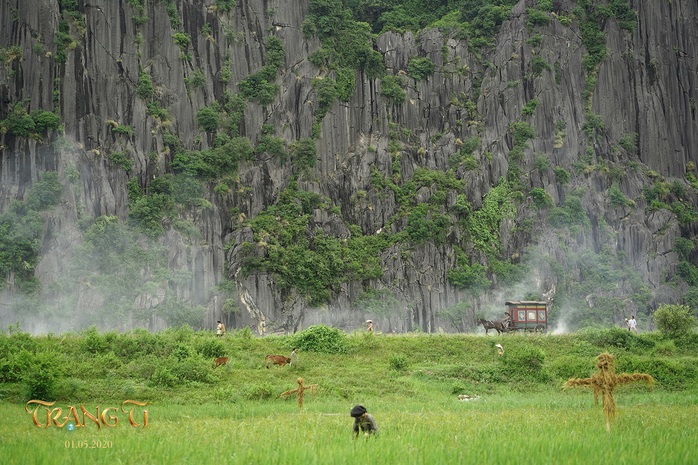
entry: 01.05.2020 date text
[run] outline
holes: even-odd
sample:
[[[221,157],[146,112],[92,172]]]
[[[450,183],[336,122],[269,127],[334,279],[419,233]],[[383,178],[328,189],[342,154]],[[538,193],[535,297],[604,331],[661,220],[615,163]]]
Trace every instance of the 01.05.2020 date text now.
[[[96,440],[66,440],[64,443],[65,448],[76,449],[96,449],[113,448],[113,441],[108,441]]]

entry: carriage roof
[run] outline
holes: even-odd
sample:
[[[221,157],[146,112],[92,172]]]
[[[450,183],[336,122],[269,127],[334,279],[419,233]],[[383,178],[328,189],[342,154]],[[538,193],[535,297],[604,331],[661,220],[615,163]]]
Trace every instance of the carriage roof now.
[[[542,306],[546,306],[547,308],[547,302],[545,301],[533,301],[523,300],[521,301],[507,301],[506,300],[505,305],[510,306],[526,306],[531,305]]]

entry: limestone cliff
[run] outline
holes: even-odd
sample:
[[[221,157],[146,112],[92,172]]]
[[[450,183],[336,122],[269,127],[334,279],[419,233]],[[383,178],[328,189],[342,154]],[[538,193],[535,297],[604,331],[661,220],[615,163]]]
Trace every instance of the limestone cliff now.
[[[383,57],[384,77],[357,68],[351,95],[325,103],[320,80],[339,79],[336,71],[313,61],[323,42],[305,31],[309,2],[184,0],[0,0],[0,121],[0,212],[13,212],[12,202],[27,202],[47,172],[57,172],[62,188],[59,201],[37,210],[43,220],[35,260],[24,258],[24,269],[8,259],[0,310],[2,328],[15,322],[34,332],[59,331],[92,325],[123,330],[142,325],[154,330],[184,322],[209,328],[220,318],[232,329],[253,325],[256,331],[293,331],[319,322],[353,330],[370,317],[381,331],[472,330],[475,314],[502,315],[505,299],[548,298],[553,322],[574,327],[577,316],[605,323],[618,321],[632,312],[647,318],[658,304],[684,302],[698,284],[690,279],[698,251],[675,244],[696,244],[698,136],[698,3],[630,1],[632,28],[613,17],[587,17],[577,3],[562,1],[535,22],[536,1],[520,1],[500,28],[491,48],[474,49],[463,36],[437,28],[377,35],[372,46]],[[310,251],[318,254],[318,234],[338,248],[360,237],[374,243],[381,274],[343,271],[322,291],[304,289],[269,262],[272,250],[254,219],[267,213],[282,226],[290,219],[270,211],[288,192],[317,194],[312,208],[302,210]],[[194,162],[220,152],[231,172],[188,175]],[[170,203],[151,228],[134,238],[127,226],[151,221],[156,197]],[[61,126],[21,126],[25,113],[40,122],[39,110],[58,114]],[[587,27],[591,19],[603,37],[604,56],[593,56]],[[409,60],[427,57],[434,71],[415,78]],[[253,91],[270,90],[269,99],[249,91],[263,72],[273,76]],[[282,64],[276,69],[270,65],[275,44],[282,44]],[[391,97],[387,85],[397,82],[405,98]],[[495,198],[507,183],[507,201]],[[27,291],[27,275],[40,283]],[[424,234],[416,225],[435,228]],[[282,145],[272,151],[266,140]]]

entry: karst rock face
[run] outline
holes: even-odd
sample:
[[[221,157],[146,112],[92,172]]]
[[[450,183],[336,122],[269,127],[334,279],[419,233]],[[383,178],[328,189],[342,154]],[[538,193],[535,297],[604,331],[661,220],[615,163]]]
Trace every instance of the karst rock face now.
[[[265,155],[240,163],[237,186],[221,194],[212,182],[203,182],[206,207],[182,209],[177,215],[197,227],[198,234],[186,235],[166,221],[157,240],[170,270],[182,273],[183,279],[151,279],[147,265],[139,273],[153,285],[130,302],[151,317],[139,320],[129,318],[103,325],[121,330],[144,325],[157,331],[170,324],[157,310],[168,298],[203,308],[205,328],[222,318],[230,328],[250,326],[288,332],[319,323],[354,329],[369,315],[351,304],[366,287],[391,290],[397,311],[377,318],[383,331],[472,329],[476,313],[503,313],[503,301],[525,295],[498,283],[477,295],[448,281],[462,237],[453,229],[441,240],[426,240],[405,249],[397,246],[381,251],[382,277],[365,282],[346,280],[332,290],[326,305],[314,305],[292,288],[280,286],[274,273],[244,271],[245,243],[256,243],[252,230],[239,218],[252,218],[275,203],[294,178],[299,189],[328,197],[339,211],[315,210],[309,223],[333,238],[349,238],[352,223],[366,236],[404,229],[405,219],[395,219],[401,205],[392,190],[375,188],[375,174],[410,179],[418,169],[448,172],[451,157],[468,138],[479,137],[480,144],[473,154],[478,167],[457,172],[473,210],[481,207],[487,194],[518,165],[524,193],[541,188],[558,207],[577,191],[590,224],[569,235],[547,225],[546,213],[526,197],[516,204],[516,213],[499,225],[503,260],[540,259],[523,286],[553,301],[564,293],[554,262],[564,262],[565,252],[572,246],[600,253],[607,246],[638,274],[651,295],[649,306],[679,302],[684,288],[667,284],[679,261],[674,242],[679,237],[695,239],[696,222],[680,222],[669,209],[650,208],[643,192],[659,180],[684,185],[682,200],[696,209],[698,200],[686,177],[698,165],[698,3],[691,1],[628,2],[638,17],[632,32],[610,19],[602,23],[606,53],[596,68],[592,86],[585,65],[586,47],[573,11],[576,2],[558,1],[548,23],[530,27],[528,11],[536,3],[529,0],[516,4],[485,58],[464,39],[437,29],[378,35],[373,46],[382,54],[387,74],[401,77],[406,95],[402,103],[389,102],[381,93],[381,81],[357,70],[355,89],[348,101],[335,101],[317,125],[318,98],[313,81],[328,74],[308,61],[321,42],[302,33],[308,1],[238,0],[230,11],[222,11],[214,0],[155,1],[78,0],[70,11],[58,0],[0,0],[0,43],[5,55],[0,67],[0,120],[6,119],[17,102],[29,112],[40,109],[57,112],[63,127],[26,138],[7,130],[0,133],[0,212],[8,211],[12,202],[23,200],[45,172],[56,171],[64,187],[59,203],[44,211],[40,250],[34,273],[41,285],[43,306],[61,298],[51,287],[64,275],[85,238],[84,221],[112,216],[125,224],[129,217],[129,184],[147,190],[153,179],[172,172],[173,155],[166,134],[176,134],[185,150],[206,150],[214,145],[214,135],[200,130],[196,112],[224,100],[226,92],[237,93],[239,82],[264,67],[265,39],[275,35],[284,45],[284,62],[275,79],[279,89],[270,105],[247,102],[239,131],[255,145],[266,126],[287,143],[314,137],[318,157],[312,169],[298,176],[293,165]],[[66,330],[81,325],[13,313],[20,292],[10,272],[0,302],[3,328],[18,321],[34,332]],[[109,297],[87,282],[78,282],[71,289],[76,314],[99,315]],[[144,71],[151,77],[154,97],[168,116],[155,118],[137,87]],[[430,58],[435,72],[422,80],[407,76],[408,62],[414,56]],[[535,130],[518,161],[513,159],[516,122],[525,122]],[[465,301],[470,305],[457,324],[441,317],[439,311]],[[608,200],[612,186],[622,192],[629,203],[620,206]],[[415,192],[417,202],[429,202],[435,190],[427,186]],[[127,170],[107,155],[119,151],[131,161]],[[215,290],[226,279],[235,290],[226,298]],[[563,184],[555,174],[555,166],[574,174]],[[634,133],[634,148],[622,148],[620,141]],[[484,259],[476,250],[466,249],[473,264]],[[628,303],[622,279],[615,297]],[[550,162],[547,170],[536,166],[541,154]],[[191,38],[184,46],[175,39],[178,32]],[[395,157],[394,131],[399,131],[399,156]],[[67,25],[69,40],[62,40],[59,31]],[[231,294],[236,312],[225,310]],[[594,288],[585,303],[594,306]]]

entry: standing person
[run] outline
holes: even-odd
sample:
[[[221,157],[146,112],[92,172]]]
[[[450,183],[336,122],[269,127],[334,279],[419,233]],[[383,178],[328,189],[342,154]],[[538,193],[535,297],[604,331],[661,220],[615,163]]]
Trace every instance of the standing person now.
[[[367,328],[366,327],[367,332],[373,332],[373,324],[372,320],[366,320]]]
[[[216,335],[221,337],[225,335],[225,326],[219,319],[217,322],[216,333]]]
[[[629,331],[633,331],[637,334],[638,333],[637,328],[637,323],[634,315],[631,315],[631,317],[628,321],[628,329]]]
[[[363,432],[365,436],[374,435],[378,435],[378,430],[377,425],[373,416],[367,413],[366,407],[356,404],[351,410],[350,415],[355,419],[353,427],[353,434],[354,438],[358,437],[360,432]]]

